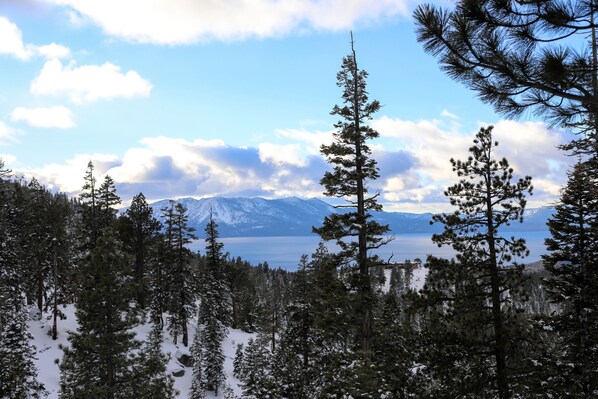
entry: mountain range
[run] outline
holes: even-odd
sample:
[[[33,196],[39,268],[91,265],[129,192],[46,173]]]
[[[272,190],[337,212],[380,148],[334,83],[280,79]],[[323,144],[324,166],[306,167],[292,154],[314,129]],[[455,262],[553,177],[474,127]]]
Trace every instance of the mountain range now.
[[[188,211],[189,225],[196,229],[196,233],[202,238],[211,211],[217,225],[221,237],[257,237],[280,236],[304,236],[311,235],[313,226],[321,226],[324,217],[334,212],[343,212],[318,198],[302,199],[295,197],[277,199],[212,197],[203,199],[183,198],[175,201],[183,204]],[[425,233],[431,234],[442,231],[442,226],[437,223],[430,226],[431,213],[375,212],[373,218],[382,224],[388,224],[393,234]],[[547,231],[546,221],[555,211],[551,208],[534,208],[525,211],[524,224],[514,223],[508,230],[514,232]],[[150,204],[156,218],[161,219],[161,208],[169,205],[169,200],[162,200]]]

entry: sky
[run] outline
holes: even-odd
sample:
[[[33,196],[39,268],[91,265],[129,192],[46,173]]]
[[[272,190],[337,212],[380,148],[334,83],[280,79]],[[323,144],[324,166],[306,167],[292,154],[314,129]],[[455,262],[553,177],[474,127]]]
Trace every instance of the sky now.
[[[450,210],[444,190],[459,179],[451,169],[449,158],[465,159],[476,131],[492,123],[498,144],[497,155],[508,158],[517,176],[532,175],[535,194],[527,200],[531,208],[555,203],[572,160],[556,148],[567,140],[566,132],[555,130],[528,114],[517,120],[505,120],[462,85],[451,80],[417,41],[411,15],[419,0],[53,0],[0,0],[0,156],[16,175],[36,179],[50,189],[78,195],[88,161],[92,161],[100,181],[106,173],[112,177],[125,204],[140,191],[151,201],[167,198],[220,196],[277,198],[289,196],[325,199],[319,180],[330,167],[318,150],[322,144],[331,143],[336,118],[329,114],[335,104],[343,104],[335,79],[343,58],[350,52],[350,30],[354,35],[358,65],[369,73],[367,86],[370,97],[383,105],[370,123],[381,135],[369,143],[380,170],[380,179],[368,183],[370,193],[378,192],[385,210],[422,213]],[[451,0],[438,0],[431,2],[449,8]]]

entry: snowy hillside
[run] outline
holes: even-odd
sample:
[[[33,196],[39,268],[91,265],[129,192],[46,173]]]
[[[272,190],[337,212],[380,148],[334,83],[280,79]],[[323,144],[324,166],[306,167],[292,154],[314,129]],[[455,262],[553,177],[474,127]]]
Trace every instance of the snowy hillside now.
[[[56,361],[62,357],[63,352],[58,345],[68,345],[67,331],[75,331],[77,327],[73,304],[62,309],[68,319],[59,321],[59,337],[54,342],[48,334],[51,323],[44,319],[40,321],[34,320],[29,321],[29,329],[34,338],[34,344],[37,349],[37,357],[36,364],[38,371],[39,382],[43,383],[48,393],[47,399],[59,399],[60,370]],[[189,355],[189,348],[174,344],[168,334],[164,334],[164,340],[163,349],[170,359],[167,366],[168,370],[172,373],[179,374],[183,372],[183,376],[174,378],[176,388],[180,393],[178,398],[186,398],[191,385],[192,367],[185,367],[178,359],[184,354]],[[238,386],[239,382],[233,375],[233,363],[236,347],[240,343],[245,344],[253,335],[238,330],[230,329],[228,335],[223,344],[225,357],[224,367],[228,383],[235,393],[235,397],[240,397],[242,389]],[[135,328],[136,338],[141,341],[145,341],[150,331],[151,325],[145,324]],[[189,323],[190,342],[195,331],[195,323]],[[215,398],[209,392],[205,398]],[[36,314],[32,314],[32,319],[37,319]]]

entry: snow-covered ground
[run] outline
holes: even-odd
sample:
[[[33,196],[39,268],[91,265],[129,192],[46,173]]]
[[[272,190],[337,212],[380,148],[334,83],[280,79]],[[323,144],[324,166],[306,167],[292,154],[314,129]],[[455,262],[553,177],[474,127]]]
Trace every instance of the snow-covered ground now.
[[[38,369],[38,378],[48,392],[47,399],[59,399],[59,389],[60,373],[57,360],[61,359],[63,352],[59,345],[68,346],[67,331],[76,331],[77,325],[74,305],[69,305],[62,309],[67,318],[58,322],[58,338],[55,342],[50,337],[51,320],[46,320],[45,316],[39,321],[35,311],[31,311],[31,319],[29,323],[29,329],[34,338],[34,344],[37,350],[36,365]],[[166,369],[172,373],[184,371],[184,375],[180,377],[174,377],[175,387],[179,392],[179,398],[187,398],[191,384],[192,368],[181,364],[178,360],[182,354],[189,354],[190,348],[181,344],[175,345],[168,334],[164,334],[163,352],[170,358]],[[256,335],[229,328],[228,335],[223,344],[225,359],[224,369],[227,376],[227,383],[233,390],[236,397],[241,397],[242,391],[239,382],[233,375],[233,364],[236,348],[239,343],[246,345],[247,341]],[[428,270],[424,267],[414,269],[411,286],[415,290],[419,290],[423,287]],[[143,324],[133,328],[138,340],[145,341],[150,331],[150,324]],[[388,292],[390,280],[390,270],[385,270],[385,284],[383,291]],[[196,326],[192,321],[189,325],[189,342],[192,342]],[[211,392],[205,398],[216,398]],[[223,398],[222,394],[218,397]]]
[[[58,399],[59,393],[60,370],[56,361],[62,357],[63,352],[59,345],[68,345],[67,331],[76,331],[77,325],[73,304],[62,309],[67,318],[58,322],[58,339],[54,342],[49,334],[52,321],[44,319],[38,321],[34,311],[29,324],[29,329],[34,338],[34,344],[37,350],[37,356],[36,365],[38,369],[38,379],[45,387],[48,393],[47,399]],[[191,384],[192,368],[183,366],[178,360],[181,354],[189,354],[190,348],[185,347],[181,344],[175,345],[167,334],[164,334],[163,352],[170,357],[167,367],[169,372],[185,371],[183,376],[174,378],[176,389],[180,392],[178,398],[187,398]],[[240,397],[242,392],[239,382],[233,375],[233,364],[236,348],[239,343],[246,344],[249,339],[255,335],[246,333],[239,330],[229,329],[229,333],[223,344],[225,359],[224,369],[227,376],[227,382],[234,392],[236,397]],[[133,328],[138,340],[145,341],[150,331],[150,324],[143,324]],[[195,323],[190,323],[189,328],[190,342],[191,344],[195,331]],[[212,393],[208,393],[205,398],[217,398]],[[222,393],[217,397],[222,398]]]

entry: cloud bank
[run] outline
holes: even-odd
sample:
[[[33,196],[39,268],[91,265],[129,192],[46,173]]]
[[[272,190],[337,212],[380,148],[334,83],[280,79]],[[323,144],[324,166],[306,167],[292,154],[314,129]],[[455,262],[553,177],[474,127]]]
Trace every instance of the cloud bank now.
[[[158,44],[187,44],[210,40],[237,40],[253,37],[261,38],[281,36],[292,32],[315,31],[333,31],[346,30],[357,24],[368,24],[382,19],[409,15],[407,0],[259,0],[247,1],[239,0],[217,1],[178,0],[175,7],[171,0],[105,0],[99,1],[77,0],[43,0],[47,3],[64,7],[72,24],[79,26],[87,21],[100,27],[107,35],[134,42]]]
[[[284,140],[284,144],[266,142],[252,147],[235,147],[218,140],[188,140],[163,136],[145,138],[121,156],[110,154],[88,154],[78,155],[62,164],[52,164],[38,169],[18,171],[27,176],[35,176],[50,187],[76,195],[82,184],[87,161],[93,160],[98,176],[109,174],[115,179],[120,196],[126,201],[141,191],[151,200],[190,196],[197,197],[220,196],[259,196],[270,198],[293,196],[323,198],[323,188],[318,184],[324,172],[330,168],[318,151],[320,144],[332,141],[332,132],[311,132],[304,130],[278,130],[274,138]],[[372,155],[378,162],[381,178],[369,185],[370,193],[381,192],[381,201],[388,211],[437,212],[451,209],[443,193],[446,187],[457,182],[458,178],[451,169],[449,158],[466,159],[476,131],[464,132],[445,128],[442,121],[412,121],[383,117],[373,121],[372,125],[381,133],[381,138],[371,145]],[[550,131],[543,123],[500,121],[495,124],[494,134],[499,143],[496,156],[508,158],[517,176],[532,175],[536,193],[528,201],[530,207],[548,205],[558,198],[561,186],[565,183],[569,160],[556,148],[563,140],[559,132]]]

